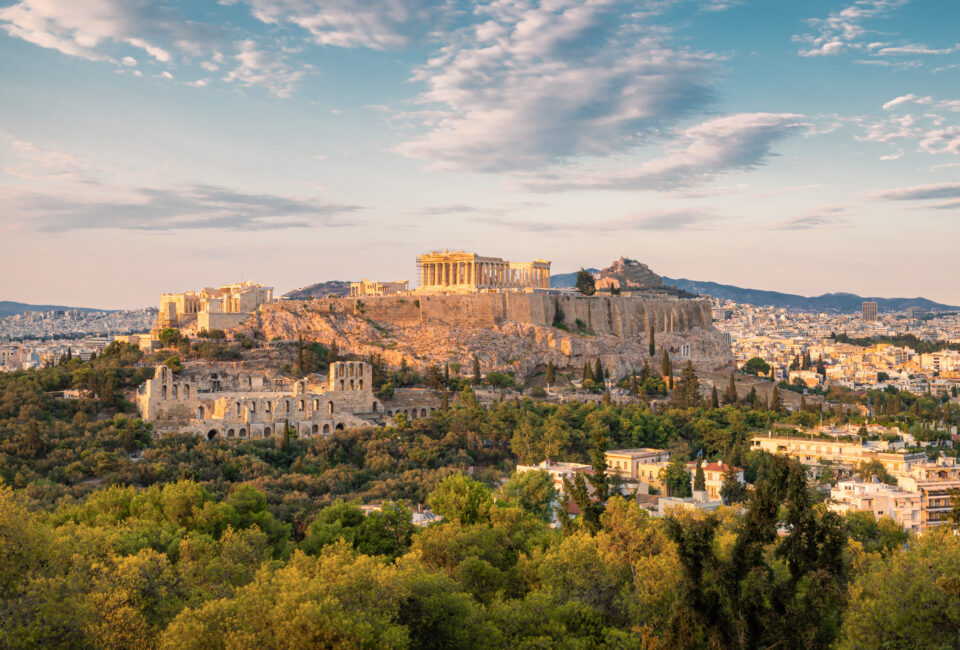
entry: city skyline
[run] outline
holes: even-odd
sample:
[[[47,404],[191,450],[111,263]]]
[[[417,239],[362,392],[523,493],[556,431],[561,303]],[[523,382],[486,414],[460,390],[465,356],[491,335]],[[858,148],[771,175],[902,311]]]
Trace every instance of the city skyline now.
[[[954,273],[960,204],[960,78],[959,6],[946,0],[871,0],[793,4],[742,0],[464,3],[450,0],[222,0],[218,3],[0,1],[0,69],[8,94],[0,109],[0,228],[4,242],[0,300],[113,308],[151,306],[159,292],[252,279],[276,287],[278,294],[322,280],[415,280],[415,255],[437,248],[460,248],[509,259],[550,258],[554,274],[605,266],[620,255],[640,259],[659,274],[808,295],[844,290],[866,296],[917,296],[960,305],[960,288],[946,280]]]

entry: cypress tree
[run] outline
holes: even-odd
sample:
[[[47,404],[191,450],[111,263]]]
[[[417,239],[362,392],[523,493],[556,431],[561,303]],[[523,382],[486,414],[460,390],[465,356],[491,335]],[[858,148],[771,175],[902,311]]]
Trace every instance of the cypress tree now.
[[[481,377],[480,366],[478,358],[474,353],[472,361],[472,383],[475,385],[479,385],[481,381]]]
[[[731,372],[728,386],[724,395],[724,404],[736,404],[738,400],[737,390],[734,375],[735,374]]]
[[[649,335],[649,354],[652,358],[655,354],[655,331],[653,325],[651,325]]]
[[[594,371],[593,373],[595,381],[603,382],[605,378],[605,373],[599,357],[595,360]]]
[[[781,412],[783,407],[779,389],[778,385],[774,385],[770,400],[770,410],[777,412]]]
[[[715,384],[712,389],[711,400],[711,407],[714,409],[718,409],[720,405],[719,400],[718,392]]]
[[[545,381],[548,386],[552,386],[555,381],[555,369],[553,364],[551,360],[547,365],[545,372]]]
[[[585,361],[583,369],[583,374],[582,381],[594,380],[594,377],[592,367],[589,361]]]
[[[696,468],[694,480],[694,485],[693,489],[696,491],[703,491],[706,489],[705,484],[705,475],[702,466],[702,457],[698,457],[696,464]]]
[[[670,378],[669,382],[670,382],[672,389],[672,364],[668,352],[664,347],[663,351],[661,363],[661,367],[662,375],[666,378]]]

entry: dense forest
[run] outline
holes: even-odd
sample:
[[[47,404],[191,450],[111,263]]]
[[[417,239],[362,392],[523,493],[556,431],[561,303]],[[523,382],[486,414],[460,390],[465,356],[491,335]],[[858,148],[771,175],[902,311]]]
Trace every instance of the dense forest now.
[[[814,423],[820,411],[785,412],[778,404],[723,396],[695,401],[681,375],[670,407],[655,413],[646,405],[547,404],[513,393],[495,404],[481,405],[466,381],[444,409],[424,419],[301,441],[289,435],[235,443],[202,441],[186,435],[155,438],[122,395],[151,373],[135,349],[114,345],[93,361],[65,360],[56,367],[0,375],[0,647],[185,648],[340,647],[569,647],[573,648],[956,647],[960,644],[960,539],[950,527],[911,538],[890,519],[862,513],[840,516],[828,510],[798,464],[749,450],[749,436],[772,427]],[[739,506],[723,507],[715,514],[652,518],[631,499],[621,497],[603,470],[602,449],[638,446],[670,448],[680,466],[698,453],[745,467],[755,487]],[[594,502],[584,501],[583,484],[569,487],[584,515],[553,529],[554,488],[545,473],[511,474],[516,463],[537,463],[546,458],[594,463]],[[423,528],[411,524],[411,512],[424,504],[444,520]],[[936,431],[936,427],[908,409],[888,419]],[[80,388],[82,399],[61,399],[66,388]],[[841,409],[825,415],[840,422],[853,416]],[[366,503],[382,504],[379,511],[363,512]]]

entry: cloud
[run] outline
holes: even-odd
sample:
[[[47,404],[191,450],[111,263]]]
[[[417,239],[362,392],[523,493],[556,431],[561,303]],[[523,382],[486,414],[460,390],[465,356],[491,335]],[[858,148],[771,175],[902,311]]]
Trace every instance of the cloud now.
[[[238,53],[233,57],[239,64],[224,77],[224,81],[237,83],[243,86],[262,85],[275,95],[284,98],[291,96],[306,73],[308,68],[294,69],[283,60],[258,49],[256,43],[250,39],[237,43]]]
[[[448,44],[413,77],[428,87],[416,100],[425,109],[407,117],[419,118],[428,132],[397,147],[399,154],[429,161],[433,168],[490,172],[535,169],[581,155],[603,155],[622,151],[659,134],[678,119],[703,109],[711,98],[711,87],[718,73],[716,56],[672,48],[667,42],[668,31],[647,22],[639,4],[617,0],[542,0],[519,0],[515,2],[497,2],[476,8],[480,21],[456,32]]]
[[[949,54],[958,51],[957,47],[944,48],[938,49],[930,48],[926,46],[917,44],[908,44],[908,45],[892,47],[885,47],[877,50],[875,54],[878,56],[903,55],[940,55]]]
[[[192,185],[172,188],[136,188],[124,190],[121,196],[108,198],[72,197],[32,192],[14,192],[0,198],[4,213],[15,216],[15,224],[49,232],[91,229],[115,229],[165,231],[203,229],[262,230],[348,225],[332,217],[358,210],[358,206],[330,203],[265,194],[246,193],[211,185]]]
[[[126,56],[122,60],[123,65],[130,67],[134,67],[137,66],[137,61],[134,57]]]
[[[846,210],[846,206],[823,206],[816,209],[814,214],[799,216],[786,219],[763,229],[768,230],[806,230],[819,228],[837,226],[846,222],[842,217],[833,216]]]
[[[788,137],[810,131],[813,126],[800,114],[741,113],[712,119],[687,129],[680,134],[667,155],[645,162],[635,169],[607,172],[570,173],[548,174],[524,183],[525,188],[536,191],[555,191],[575,189],[656,190],[668,190],[703,182],[723,172],[754,168],[766,162],[772,154],[773,145]]]
[[[832,12],[825,18],[813,18],[806,21],[812,30],[808,33],[795,35],[793,40],[806,46],[799,52],[801,56],[825,56],[836,55],[854,49],[864,49],[876,44],[863,41],[871,33],[862,25],[868,20],[887,16],[896,9],[908,3],[911,0],[859,0],[838,11]]]
[[[695,225],[706,229],[706,223],[712,215],[708,212],[694,211],[678,211],[672,212],[634,215],[608,220],[592,221],[587,226],[592,233],[618,233],[636,231],[666,231],[694,229]],[[585,224],[513,219],[505,219],[486,216],[475,220],[488,224],[503,228],[528,232],[546,233],[551,232],[583,232]]]
[[[927,106],[932,106],[936,109],[943,109],[953,111],[960,112],[960,100],[936,100],[930,96],[920,96],[910,93],[909,94],[897,97],[889,101],[882,105],[883,110],[889,111],[902,106],[913,104]]]
[[[424,39],[440,28],[456,13],[452,0],[330,0],[320,3],[310,0],[244,0],[251,6],[253,15],[259,20],[268,24],[290,23],[307,31],[317,44],[349,48],[362,47],[381,50],[400,48]]]
[[[181,49],[209,39],[213,27],[186,20],[167,4],[146,0],[99,0],[95,2],[71,0],[21,0],[0,10],[0,24],[8,34],[45,48],[54,49],[66,55],[97,61],[115,61],[113,51],[119,46],[126,45],[143,51],[163,64],[171,60],[171,53],[155,41],[162,40],[180,44]]]
[[[914,200],[937,199],[952,199],[956,198],[960,199],[960,183],[942,183],[940,184],[934,184],[901,188],[881,192],[876,195],[879,198],[890,200]]]
[[[81,157],[14,138],[0,132],[0,142],[5,141],[6,147],[0,154],[5,163],[2,171],[17,181],[4,183],[0,193],[0,228],[25,228],[50,232],[107,228],[161,231],[204,228],[211,229],[249,229],[262,230],[283,228],[350,225],[336,218],[358,210],[359,206],[312,198],[240,191],[227,187],[197,183],[158,187],[146,187],[124,180],[132,170],[96,165]]]

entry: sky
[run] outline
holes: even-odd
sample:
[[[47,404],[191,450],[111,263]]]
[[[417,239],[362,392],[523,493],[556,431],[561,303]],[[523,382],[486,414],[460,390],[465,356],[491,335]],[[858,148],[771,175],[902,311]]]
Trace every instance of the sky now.
[[[110,308],[153,306],[159,294],[252,279],[283,292],[324,280],[415,280],[417,254],[436,249],[463,249],[516,261],[550,259],[554,274],[605,265],[622,256],[641,260],[662,275],[812,295],[838,290],[877,296],[920,296],[960,305],[960,3],[955,0],[493,0],[481,3],[452,0],[0,0],[0,300]]]

